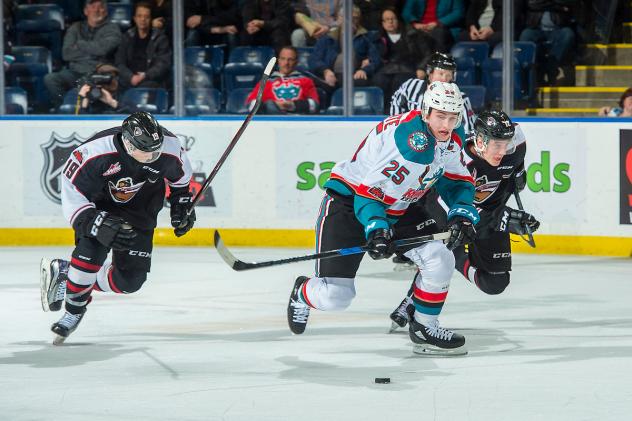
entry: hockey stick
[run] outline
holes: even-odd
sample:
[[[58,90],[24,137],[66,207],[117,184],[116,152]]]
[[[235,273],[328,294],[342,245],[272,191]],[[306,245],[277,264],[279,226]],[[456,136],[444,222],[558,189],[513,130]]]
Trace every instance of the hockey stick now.
[[[215,231],[214,238],[215,247],[222,258],[233,270],[240,271],[280,265],[289,263],[336,257],[357,254],[366,252],[369,248],[365,245],[328,251],[307,255],[275,260],[256,262],[245,262],[238,259],[232,254],[224,244],[218,231]],[[440,233],[398,240],[394,241],[395,247],[412,246],[419,245],[423,243],[435,240],[444,240],[449,238],[449,232]]]
[[[537,247],[536,246],[530,227],[528,225],[524,225],[529,239],[525,239],[523,235],[519,236],[533,248]],[[514,191],[514,196],[518,206],[519,211],[524,211],[524,208],[521,199],[517,190]]]
[[[211,172],[204,182],[202,186],[195,196],[186,214],[190,215],[204,193],[233,149],[247,127],[249,123],[256,113],[261,105],[264,88],[269,77],[276,62],[276,58],[272,57],[267,64],[260,82],[254,106],[250,111],[239,129],[220,158]]]

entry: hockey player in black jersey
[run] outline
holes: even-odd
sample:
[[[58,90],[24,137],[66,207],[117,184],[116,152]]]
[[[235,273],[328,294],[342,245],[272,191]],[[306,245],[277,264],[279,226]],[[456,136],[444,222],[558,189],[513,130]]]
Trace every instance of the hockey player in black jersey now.
[[[50,328],[57,335],[54,344],[60,344],[75,330],[85,314],[93,290],[125,294],[138,291],[146,280],[150,270],[153,245],[153,235],[157,222],[157,215],[163,206],[167,184],[170,190],[169,199],[172,225],[176,236],[182,236],[194,226],[195,212],[187,213],[192,199],[189,188],[192,171],[188,158],[177,137],[159,125],[151,113],[137,112],[127,117],[122,125],[98,133],[71,153],[61,174],[63,213],[75,231],[75,247],[70,260],[56,259],[50,261],[43,259],[41,263],[41,300],[44,311],[59,311],[65,302],[65,315]],[[111,249],[112,261],[105,261]]]
[[[503,111],[481,111],[476,120],[474,126],[474,135],[466,144],[464,148],[466,165],[474,179],[476,188],[474,203],[478,210],[481,218],[476,227],[476,237],[474,242],[466,246],[461,246],[453,250],[456,269],[468,280],[486,294],[495,295],[502,293],[510,282],[511,252],[510,233],[525,235],[528,228],[532,233],[538,229],[539,223],[533,216],[523,211],[510,208],[506,203],[515,190],[520,191],[524,188],[526,181],[524,162],[526,151],[526,141],[523,133],[519,126],[512,123],[510,119]],[[410,224],[411,232],[405,234],[409,236],[435,232],[445,219],[443,211],[428,213],[428,209],[435,210],[439,208],[422,200],[415,205],[413,213],[409,213],[409,217],[415,216],[414,220],[417,225]],[[408,295],[389,317],[393,320],[392,330],[406,326],[412,306],[411,290]],[[420,225],[419,221],[432,220],[436,225]],[[427,200],[436,201],[436,195],[429,195]]]

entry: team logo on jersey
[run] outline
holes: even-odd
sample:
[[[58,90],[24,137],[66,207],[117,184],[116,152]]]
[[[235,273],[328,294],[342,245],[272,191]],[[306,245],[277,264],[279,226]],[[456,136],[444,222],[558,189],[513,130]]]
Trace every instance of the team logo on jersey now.
[[[109,181],[108,184],[110,194],[113,200],[118,203],[125,203],[131,200],[142,187],[144,184],[144,182],[134,184],[131,177],[127,177],[119,179],[115,182]]]
[[[60,176],[63,168],[68,158],[73,150],[85,142],[86,138],[82,137],[73,132],[69,137],[65,137],[53,132],[47,143],[40,145],[42,151],[44,156],[44,163],[40,177],[40,181],[41,187],[46,197],[52,201],[59,204],[61,203],[61,180]],[[74,159],[81,163],[85,156],[85,152],[77,151],[77,154],[73,154]]]
[[[480,204],[487,200],[498,188],[501,182],[500,180],[488,181],[487,175],[484,175],[476,179],[475,184],[475,192],[474,203]],[[473,175],[476,176],[476,174]]]
[[[121,171],[121,166],[120,162],[117,161],[116,163],[110,165],[110,166],[102,175],[102,176],[107,177],[112,175]]]
[[[279,79],[273,83],[272,90],[276,98],[280,100],[292,100],[298,97],[300,92],[300,87],[291,80],[283,80]]]
[[[413,189],[411,188],[403,194],[400,199],[402,201],[410,203],[416,202],[422,198],[428,190]]]
[[[408,140],[408,144],[410,148],[417,152],[422,152],[427,149],[429,144],[428,139],[425,133],[420,131],[415,131],[409,135]]]
[[[381,188],[373,186],[367,190],[367,193],[374,197],[375,197],[381,200],[384,200],[385,196],[385,194],[383,190]]]
[[[430,189],[437,180],[442,176],[444,171],[443,168],[436,168],[432,174],[428,174],[430,167],[427,167],[426,171],[420,176],[418,180],[420,184],[419,190],[426,190]]]

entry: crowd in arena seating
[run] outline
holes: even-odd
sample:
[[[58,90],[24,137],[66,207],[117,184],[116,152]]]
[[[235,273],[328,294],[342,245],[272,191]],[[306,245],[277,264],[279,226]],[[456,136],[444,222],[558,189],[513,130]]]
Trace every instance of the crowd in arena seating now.
[[[168,0],[138,1],[4,0],[6,86],[18,93],[23,89],[28,104],[8,109],[31,113],[121,113],[135,108],[164,114],[173,110],[173,38],[172,2]],[[343,60],[341,43],[343,26],[342,0],[184,0],[185,101],[187,114],[247,113],[253,90],[269,57],[285,52],[285,66],[272,76],[274,102],[263,108],[268,113],[338,113],[340,106]],[[353,78],[358,106],[378,114],[388,111],[391,96],[404,81],[412,77],[424,78],[426,62],[435,51],[451,53],[457,61],[456,82],[467,91],[484,92],[473,106],[478,108],[500,99],[502,70],[502,0],[354,0],[353,19]],[[533,102],[535,86],[554,86],[568,82],[563,67],[573,63],[573,52],[578,41],[578,12],[586,2],[578,0],[516,0],[514,4],[516,52],[515,57],[515,99],[525,104]],[[302,92],[308,84],[310,80],[309,93]]]

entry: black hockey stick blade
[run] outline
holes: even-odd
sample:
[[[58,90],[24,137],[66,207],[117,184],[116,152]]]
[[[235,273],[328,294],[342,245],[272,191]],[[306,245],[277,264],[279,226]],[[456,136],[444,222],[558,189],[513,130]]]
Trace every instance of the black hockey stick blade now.
[[[361,253],[368,251],[366,245],[339,249],[312,254],[281,259],[257,262],[245,262],[236,258],[228,249],[224,244],[218,231],[214,232],[214,241],[215,247],[222,258],[234,271],[241,271],[274,266],[296,262],[330,258]],[[413,246],[418,245],[435,240],[444,240],[449,238],[449,232],[440,233],[398,240],[394,241],[395,247]]]
[[[536,246],[531,230],[529,226],[525,226],[526,230],[528,237],[529,238],[524,238],[524,236],[520,236],[523,240],[533,248],[537,247]],[[519,210],[524,211],[524,208],[521,199],[517,190],[514,191],[514,196],[516,200]]]
[[[231,152],[235,146],[250,122],[258,110],[262,102],[263,92],[268,79],[276,62],[276,58],[272,57],[269,61],[265,69],[262,77],[260,81],[255,103],[237,132],[214,167],[209,175],[205,180],[193,199],[191,204],[187,212],[188,216],[192,213],[193,209],[197,204],[212,181],[217,174]]]

